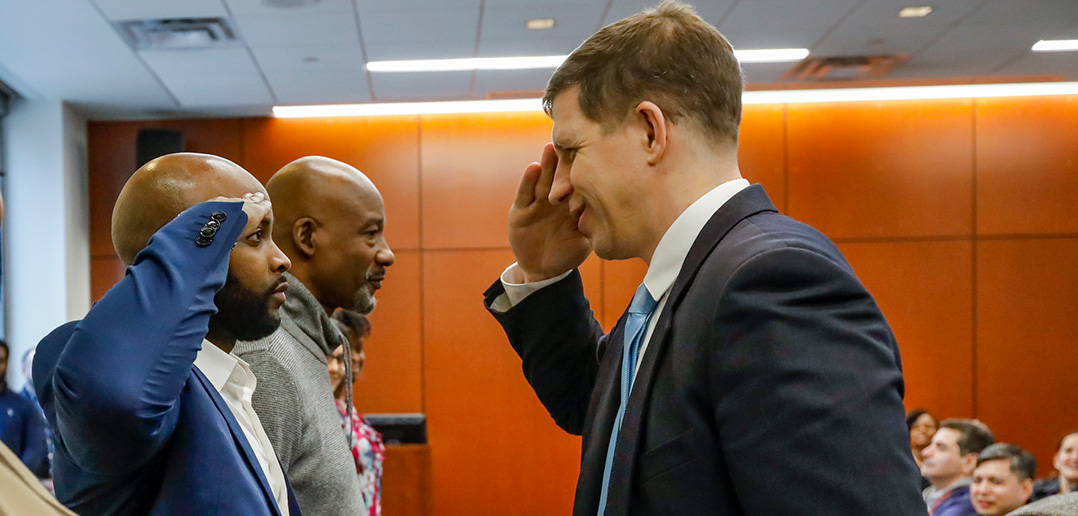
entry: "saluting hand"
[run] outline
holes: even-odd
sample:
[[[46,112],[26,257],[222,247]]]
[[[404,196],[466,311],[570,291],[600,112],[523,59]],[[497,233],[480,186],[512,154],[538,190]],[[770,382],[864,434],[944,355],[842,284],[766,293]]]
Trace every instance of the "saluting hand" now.
[[[540,163],[531,163],[525,170],[509,215],[508,234],[511,247],[526,282],[534,282],[557,276],[582,264],[592,250],[590,243],[578,229],[577,219],[570,214],[568,203],[552,204],[549,197],[559,160],[552,144],[548,143],[544,149]]]

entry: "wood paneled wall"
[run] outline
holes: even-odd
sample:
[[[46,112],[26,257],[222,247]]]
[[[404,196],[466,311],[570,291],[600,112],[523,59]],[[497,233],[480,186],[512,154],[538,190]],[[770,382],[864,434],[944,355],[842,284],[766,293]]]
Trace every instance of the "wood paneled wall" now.
[[[978,417],[994,429],[999,439],[1017,443],[1035,452],[1045,475],[1056,439],[1078,428],[1078,392],[1072,387],[1078,360],[1078,126],[1078,97],[1030,98],[746,106],[739,159],[744,176],[763,185],[781,211],[819,228],[836,241],[890,320],[902,351],[908,407],[927,407],[941,417]],[[483,514],[545,515],[570,513],[580,441],[559,431],[532,393],[502,332],[481,306],[481,293],[513,259],[506,240],[506,215],[522,169],[549,139],[550,123],[542,114],[485,114],[313,120],[239,119],[91,123],[89,129],[93,295],[98,298],[124,271],[110,246],[109,219],[117,193],[134,168],[134,136],[140,126],[184,129],[190,151],[218,154],[238,162],[262,180],[295,157],[318,154],[346,161],[368,174],[384,193],[387,209],[387,237],[397,256],[372,318],[374,332],[367,346],[368,366],[356,390],[357,405],[365,412],[427,412],[432,455],[433,511],[440,516]],[[641,262],[604,262],[593,257],[582,267],[587,292],[601,321],[609,328],[626,306],[645,270]]]

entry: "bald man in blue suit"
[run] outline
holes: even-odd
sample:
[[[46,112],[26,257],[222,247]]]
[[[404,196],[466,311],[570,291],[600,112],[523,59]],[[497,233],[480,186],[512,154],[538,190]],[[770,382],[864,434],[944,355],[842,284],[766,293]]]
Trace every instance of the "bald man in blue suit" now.
[[[249,403],[256,382],[245,364],[230,353],[236,340],[268,336],[279,324],[278,309],[283,303],[286,284],[281,276],[291,264],[271,240],[272,213],[262,185],[244,169],[220,157],[179,153],[156,159],[138,170],[124,187],[113,213],[113,240],[120,258],[129,265],[124,278],[93,306],[84,319],[60,326],[39,344],[33,367],[34,384],[55,437],[55,483],[58,500],[83,516],[126,515],[221,515],[300,516],[273,449]]]

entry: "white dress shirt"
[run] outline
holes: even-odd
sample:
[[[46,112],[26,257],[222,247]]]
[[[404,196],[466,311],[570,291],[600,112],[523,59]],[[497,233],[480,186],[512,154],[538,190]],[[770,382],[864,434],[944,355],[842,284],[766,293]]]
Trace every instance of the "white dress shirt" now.
[[[746,179],[737,179],[721,184],[702,196],[687,208],[665,232],[655,250],[643,282],[649,293],[659,301],[655,311],[649,319],[647,330],[635,368],[642,362],[657,322],[665,308],[669,292],[677,277],[691,247],[711,217],[731,198],[750,185]],[[523,283],[523,274],[515,262],[502,273],[501,280],[506,292],[492,303],[492,308],[499,311],[505,311],[519,303],[530,294],[567,277],[571,271],[556,277],[537,282]]]
[[[269,484],[282,516],[289,516],[288,495],[283,471],[267,436],[251,403],[251,399],[256,386],[256,378],[247,363],[230,353],[225,352],[209,341],[204,340],[202,346],[196,357],[194,365],[204,373],[228,405],[256,456],[260,466]]]

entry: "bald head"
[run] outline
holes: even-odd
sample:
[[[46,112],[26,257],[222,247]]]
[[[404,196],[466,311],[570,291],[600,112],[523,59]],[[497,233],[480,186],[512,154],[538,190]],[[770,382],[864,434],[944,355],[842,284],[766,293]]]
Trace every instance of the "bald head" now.
[[[338,306],[365,314],[374,308],[374,291],[380,288],[386,269],[395,260],[383,236],[385,220],[383,200],[375,185],[362,173],[350,165],[333,159],[312,156],[299,159],[283,167],[267,182],[267,189],[273,201],[275,221],[274,239],[292,262],[291,273],[307,287],[329,313]]]
[[[125,184],[114,207],[112,218],[112,237],[114,246],[121,260],[127,264],[133,263],[136,254],[144,248],[153,234],[187,208],[219,196],[239,198],[250,192],[265,192],[263,186],[248,172],[229,160],[211,155],[188,153],[179,153],[164,156],[153,160],[137,170]]]
[[[353,215],[374,206],[381,212],[382,198],[374,184],[361,172],[351,165],[329,158],[317,156],[308,156],[296,160],[284,166],[266,183],[266,188],[274,202],[273,210],[276,221],[274,237],[280,247],[291,257],[296,249],[292,233],[296,222],[307,217],[323,223],[338,217]]]

